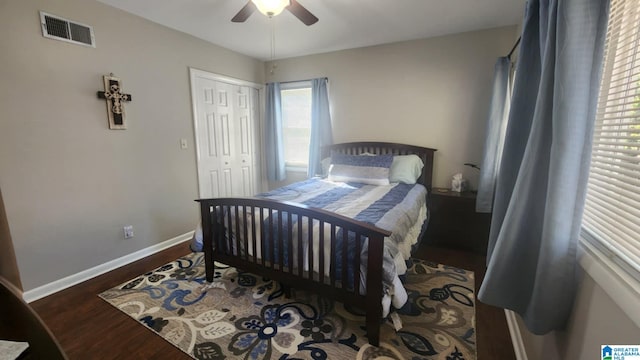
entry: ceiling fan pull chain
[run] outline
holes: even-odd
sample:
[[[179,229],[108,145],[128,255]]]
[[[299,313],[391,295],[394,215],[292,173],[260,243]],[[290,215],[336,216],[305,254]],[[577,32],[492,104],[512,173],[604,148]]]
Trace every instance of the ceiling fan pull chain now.
[[[270,54],[272,62],[275,58],[275,40],[276,42],[275,35],[275,20],[273,17],[270,19],[271,25],[271,54]]]
[[[270,56],[272,64],[271,65],[270,74],[273,75],[276,67],[276,65],[274,61],[275,57],[275,48],[276,44],[275,33],[275,21],[274,17],[270,17],[271,27],[271,51]]]

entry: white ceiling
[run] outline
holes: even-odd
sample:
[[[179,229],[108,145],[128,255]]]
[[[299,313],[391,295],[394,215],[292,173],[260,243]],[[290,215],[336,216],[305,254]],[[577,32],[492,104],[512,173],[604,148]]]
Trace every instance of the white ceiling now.
[[[522,18],[525,0],[299,0],[297,1],[320,19],[315,25],[306,26],[286,10],[271,20],[275,22],[275,58],[278,59],[429,37],[518,24]],[[218,45],[261,60],[268,60],[271,56],[270,48],[271,28],[270,20],[257,11],[244,23],[233,23],[229,20],[250,0],[97,0],[155,22],[192,35]]]

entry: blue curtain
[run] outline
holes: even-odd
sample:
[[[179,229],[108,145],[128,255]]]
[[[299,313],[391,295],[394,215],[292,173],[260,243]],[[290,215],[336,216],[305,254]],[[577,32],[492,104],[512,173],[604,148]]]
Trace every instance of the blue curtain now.
[[[268,180],[275,181],[285,180],[286,176],[283,141],[282,120],[281,95],[279,83],[268,83],[266,86],[265,123],[265,145],[267,173]]]
[[[509,106],[511,94],[510,87],[511,62],[509,57],[501,57],[496,60],[494,74],[494,78],[487,130],[482,162],[480,168],[480,175],[476,200],[476,211],[483,213],[490,213],[492,209],[496,178],[500,164],[506,131],[509,111]]]
[[[321,147],[333,144],[333,142],[329,102],[327,86],[328,81],[326,78],[312,79],[311,124],[309,155],[308,177],[312,177],[318,174],[322,173],[321,160]]]
[[[521,316],[529,330],[535,334],[543,334],[564,327],[572,309],[576,282],[576,254],[590,160],[593,126],[601,72],[603,48],[607,25],[609,1],[595,0],[530,0],[527,5],[512,101],[500,170],[497,179],[488,252],[487,272],[479,292],[479,299],[488,304],[513,310]]]

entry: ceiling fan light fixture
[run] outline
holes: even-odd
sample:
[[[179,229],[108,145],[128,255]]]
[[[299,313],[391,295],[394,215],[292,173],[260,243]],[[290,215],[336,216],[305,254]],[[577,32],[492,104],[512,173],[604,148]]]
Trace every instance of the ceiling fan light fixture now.
[[[275,16],[281,13],[286,7],[290,5],[290,0],[251,0],[256,6],[260,12],[269,17]]]

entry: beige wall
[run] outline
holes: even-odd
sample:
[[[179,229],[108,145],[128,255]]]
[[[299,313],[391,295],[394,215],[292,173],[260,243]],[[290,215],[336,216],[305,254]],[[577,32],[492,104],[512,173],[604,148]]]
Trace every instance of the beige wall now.
[[[640,329],[636,325],[601,287],[587,274],[583,273],[578,290],[573,311],[566,330],[553,332],[544,336],[536,336],[528,331],[518,316],[518,323],[529,360],[567,360],[600,359],[600,346],[608,344],[640,344]]]
[[[513,45],[515,26],[475,32],[340,51],[276,61],[275,71],[270,75],[271,63],[265,64],[267,81],[290,81],[327,76],[329,80],[334,138],[336,142],[363,140],[392,141],[437,148],[434,173],[436,186],[450,186],[451,175],[462,171],[471,182],[473,188],[477,188],[478,172],[462,165],[466,162],[480,163],[482,154],[494,66],[497,57],[506,55]]]
[[[197,222],[197,185],[188,66],[262,84],[264,71],[261,62],[150,22],[95,1],[81,0],[0,0],[0,65],[0,186],[3,192],[7,215],[25,291],[109,261],[192,230]],[[47,39],[41,36],[38,9],[93,26],[97,45],[95,49]],[[111,72],[122,78],[124,91],[133,95],[133,101],[126,105],[128,131],[108,130],[105,100],[96,99],[96,91],[102,90],[102,76]],[[122,227],[128,224],[134,225],[135,237],[124,241]],[[189,139],[189,149],[180,150],[179,138]]]
[[[192,200],[197,197],[197,186],[188,76],[190,66],[258,83],[265,81],[263,63],[152,23],[94,1],[78,0],[0,0],[0,50],[0,184],[25,290],[29,290],[192,230],[197,220],[197,209]],[[273,76],[266,72],[268,81],[285,81],[327,76],[330,80],[330,92],[336,141],[367,140],[398,141],[437,148],[435,185],[448,186],[451,174],[463,170],[475,188],[478,174],[462,166],[463,162],[480,162],[494,59],[507,53],[513,45],[515,26],[470,33],[349,50],[278,61]],[[596,359],[601,343],[638,343],[640,331],[589,275],[584,275],[568,330],[535,337],[520,325],[529,359]],[[42,10],[95,27],[97,48],[88,48],[42,38],[37,10]],[[95,92],[102,89],[101,76],[112,72],[123,79],[123,89],[134,97],[126,107],[129,130],[108,131],[104,100],[96,99]],[[122,226],[132,224],[137,236],[126,241],[122,237]],[[179,149],[179,138],[189,139],[189,150]]]

